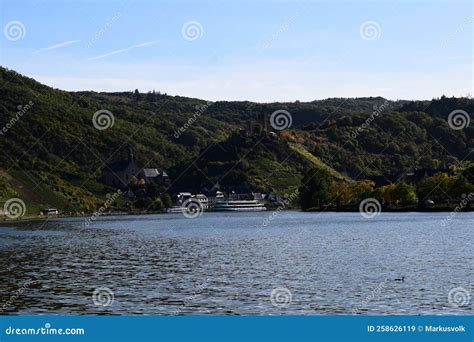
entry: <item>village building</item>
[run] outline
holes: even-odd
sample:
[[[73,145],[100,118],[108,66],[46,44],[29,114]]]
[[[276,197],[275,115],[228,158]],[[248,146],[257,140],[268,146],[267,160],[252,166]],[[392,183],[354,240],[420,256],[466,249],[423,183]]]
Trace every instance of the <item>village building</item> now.
[[[146,184],[158,184],[169,185],[170,183],[169,178],[166,172],[165,171],[161,171],[155,168],[144,168],[140,170],[140,171],[137,178],[139,179],[143,179],[144,180]]]
[[[193,196],[191,192],[178,192],[180,193],[176,193],[173,197],[173,201],[177,204],[180,205]]]
[[[156,168],[143,168],[138,165],[134,158],[133,153],[130,153],[128,160],[123,160],[107,165],[102,172],[102,179],[105,184],[117,188],[123,188],[129,185],[129,184],[134,176],[138,181],[142,180],[146,184],[154,184],[168,186],[170,183],[167,173]]]
[[[196,200],[200,203],[201,208],[204,210],[208,210],[209,208],[209,199],[203,194],[196,194],[195,196]]]

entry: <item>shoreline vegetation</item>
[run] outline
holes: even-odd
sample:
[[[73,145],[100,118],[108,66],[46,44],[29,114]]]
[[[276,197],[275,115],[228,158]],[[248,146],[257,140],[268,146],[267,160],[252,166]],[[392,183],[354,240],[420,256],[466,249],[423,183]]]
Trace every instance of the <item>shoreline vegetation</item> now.
[[[394,212],[418,211],[423,212],[451,211],[455,212],[472,211],[471,203],[474,199],[474,185],[471,179],[472,168],[461,172],[454,169],[449,169],[445,172],[435,172],[431,177],[421,177],[415,173],[402,180],[377,187],[374,181],[366,179],[351,182],[335,180],[331,173],[324,169],[313,168],[306,173],[302,180],[299,191],[301,208],[305,211],[327,211]]]
[[[396,212],[449,212],[453,213],[473,211],[471,203],[474,198],[474,184],[463,174],[470,175],[473,169],[461,172],[438,172],[429,177],[424,177],[420,179],[411,179],[410,183],[403,181],[377,186],[374,181],[366,179],[355,181],[335,177],[334,173],[326,168],[315,167],[308,170],[300,182],[300,187],[288,195],[272,197],[268,199],[257,201],[265,205],[268,212],[276,212],[284,210],[301,210],[305,212],[359,212],[363,213]],[[31,210],[26,212],[26,204],[21,201],[12,203],[12,209],[17,211],[18,215],[12,217],[4,213],[0,217],[0,221],[9,222],[20,220],[55,218],[84,217],[86,227],[101,216],[134,215],[144,215],[169,213],[167,209],[178,206],[185,210],[213,211],[213,207],[207,205],[208,198],[203,194],[194,195],[185,192],[189,198],[185,201],[178,196],[173,200],[170,194],[155,191],[156,197],[147,195],[150,191],[145,183],[141,184],[134,182],[128,189],[118,190],[113,195],[107,194],[105,202],[91,210],[71,210],[43,209],[41,214],[31,215]],[[123,194],[132,191],[141,196],[132,198],[124,198]],[[242,194],[248,196],[255,194]]]

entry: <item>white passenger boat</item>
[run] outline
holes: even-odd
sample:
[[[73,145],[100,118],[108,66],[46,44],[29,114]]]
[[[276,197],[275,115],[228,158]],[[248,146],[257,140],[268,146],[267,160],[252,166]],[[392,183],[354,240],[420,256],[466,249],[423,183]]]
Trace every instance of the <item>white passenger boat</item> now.
[[[263,203],[261,203],[256,200],[221,200],[214,203],[213,211],[265,211],[266,209]]]

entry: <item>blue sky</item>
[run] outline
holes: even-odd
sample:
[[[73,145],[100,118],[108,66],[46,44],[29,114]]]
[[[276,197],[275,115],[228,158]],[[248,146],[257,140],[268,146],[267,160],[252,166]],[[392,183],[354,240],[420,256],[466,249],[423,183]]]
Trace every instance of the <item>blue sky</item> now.
[[[128,91],[137,88],[141,91],[155,90],[171,94],[214,100],[291,101],[297,100],[306,101],[330,97],[383,96],[392,99],[429,99],[443,95],[465,96],[473,93],[473,10],[471,1],[189,1],[117,1],[1,0],[1,65],[32,77],[48,85],[67,90]]]

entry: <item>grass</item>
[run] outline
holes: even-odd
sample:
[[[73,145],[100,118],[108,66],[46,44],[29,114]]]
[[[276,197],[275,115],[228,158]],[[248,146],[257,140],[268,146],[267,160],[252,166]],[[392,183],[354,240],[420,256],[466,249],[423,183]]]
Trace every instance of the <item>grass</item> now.
[[[312,154],[301,145],[293,143],[290,143],[290,148],[312,163],[316,168],[323,169],[327,171],[335,178],[339,180],[349,180],[349,178],[348,177],[343,175],[325,163],[320,159]]]
[[[252,171],[257,171],[259,172],[254,172],[250,175],[257,185],[261,186],[270,187],[277,193],[283,195],[292,193],[298,188],[300,181],[300,174],[295,170],[283,168],[282,164],[276,161],[265,158],[251,162],[254,163],[254,168]]]

